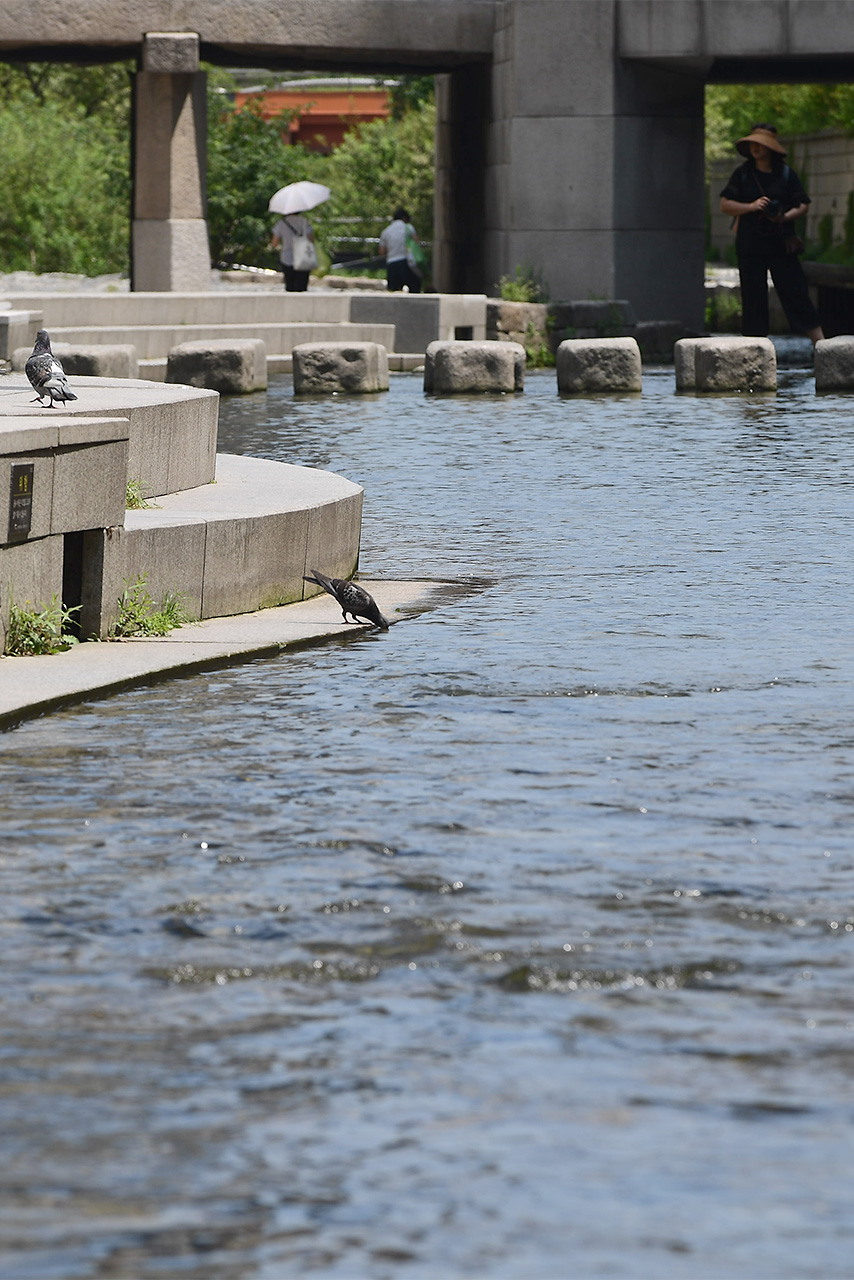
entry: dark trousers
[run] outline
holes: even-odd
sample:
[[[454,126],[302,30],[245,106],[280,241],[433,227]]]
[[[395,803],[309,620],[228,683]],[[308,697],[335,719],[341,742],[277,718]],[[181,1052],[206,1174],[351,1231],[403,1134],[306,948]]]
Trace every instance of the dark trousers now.
[[[387,264],[387,286],[389,291],[400,291],[407,285],[411,293],[419,293],[421,289],[421,277],[414,272],[404,258]]]
[[[282,267],[284,278],[285,290],[291,292],[301,292],[307,290],[310,272],[306,271],[296,271],[292,266],[282,263]]]
[[[806,279],[797,255],[783,253],[740,256],[738,261],[742,299],[742,333],[746,336],[767,336],[769,331],[769,314],[766,272],[770,271],[773,282],[790,327],[794,333],[806,333],[820,325],[819,315],[810,299]]]

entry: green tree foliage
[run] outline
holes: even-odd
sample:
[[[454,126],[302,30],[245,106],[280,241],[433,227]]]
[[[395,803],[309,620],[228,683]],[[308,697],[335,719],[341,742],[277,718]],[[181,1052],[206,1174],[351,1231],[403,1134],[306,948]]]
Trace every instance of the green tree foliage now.
[[[404,113],[400,119],[377,120],[357,127],[348,133],[339,147],[329,156],[315,158],[318,162],[316,179],[326,183],[332,189],[332,198],[312,216],[321,236],[329,245],[343,233],[358,239],[374,237],[389,220],[396,206],[403,205],[407,210],[421,240],[431,240],[433,231],[434,146],[435,108],[432,100],[422,102]]]
[[[51,102],[71,105],[86,118],[97,122],[98,127],[119,135],[126,134],[129,119],[130,99],[130,72],[135,68],[132,62],[121,62],[92,66],[48,62],[44,63],[0,63],[0,110],[15,102],[30,102],[43,106]]]
[[[434,78],[429,76],[402,75],[389,91],[389,98],[392,118],[399,121],[411,110],[433,103],[435,90]]]
[[[783,137],[829,128],[840,128],[854,133],[854,84],[710,85],[706,87],[706,162],[733,155],[733,141],[749,132],[753,123],[773,123]]]
[[[238,263],[257,266],[272,266],[277,261],[268,248],[274,216],[268,213],[268,200],[277,189],[292,182],[313,177],[317,159],[301,145],[286,145],[287,129],[293,113],[285,111],[270,121],[264,121],[259,103],[251,101],[238,110],[223,93],[224,77],[222,73],[209,73],[208,114],[208,221],[212,261],[216,263]]]
[[[91,66],[0,63],[0,188],[7,196],[0,204],[0,271],[27,270],[97,274],[128,271],[130,199],[130,63]],[[208,215],[212,260],[272,267],[276,260],[268,248],[273,219],[266,209],[271,194],[279,187],[304,178],[327,183],[334,198],[310,215],[319,241],[333,247],[343,233],[375,237],[400,202],[408,208],[422,240],[432,237],[433,149],[434,114],[431,77],[405,77],[393,95],[391,118],[354,129],[332,155],[324,156],[285,142],[290,113],[265,122],[256,104],[236,110],[230,97],[235,82],[224,72],[209,67],[208,130]]]
[[[12,64],[0,67],[0,188],[7,196],[0,204],[0,270],[71,271],[91,275],[127,270],[130,185],[129,156],[130,85],[127,64],[92,67],[65,66],[60,64]]]
[[[309,213],[319,244],[333,251],[343,235],[358,240],[377,236],[398,203],[407,207],[421,239],[432,238],[432,218],[435,112],[432,100],[432,77],[410,77],[398,103],[399,116],[355,127],[329,156],[284,143],[291,112],[265,122],[257,104],[251,103],[236,111],[221,90],[228,87],[222,72],[217,74],[209,96],[208,215],[213,261],[270,266],[274,260],[267,249],[273,218],[267,211],[268,198],[278,187],[303,179],[325,183],[333,191],[330,201]]]

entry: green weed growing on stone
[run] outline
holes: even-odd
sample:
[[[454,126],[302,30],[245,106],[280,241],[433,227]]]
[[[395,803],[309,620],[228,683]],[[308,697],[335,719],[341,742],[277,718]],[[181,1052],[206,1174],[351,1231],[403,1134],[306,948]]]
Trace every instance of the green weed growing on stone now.
[[[148,589],[147,575],[143,574],[133,581],[126,580],[123,592],[118,601],[118,615],[109,633],[111,639],[123,639],[148,636],[161,636],[191,620],[183,604],[183,596],[179,593],[167,592],[159,606],[155,602]]]
[[[67,610],[54,594],[50,605],[44,609],[29,609],[12,603],[10,609],[10,619],[6,637],[6,655],[14,656],[48,655],[65,651],[78,642],[76,637],[68,633],[68,628],[73,622],[73,614],[78,611],[78,606]]]
[[[526,366],[530,368],[542,368],[554,366],[556,362],[555,355],[550,342],[548,332],[552,326],[551,317],[547,322],[548,328],[545,332],[535,326],[533,322],[529,322],[526,328],[523,341],[526,353]]]
[[[499,282],[500,295],[503,300],[534,303],[543,303],[548,301],[548,292],[541,270],[530,264],[517,266],[515,276],[503,276]]]
[[[137,479],[128,479],[126,490],[126,509],[147,509],[154,505],[148,502],[143,494],[141,481]]]

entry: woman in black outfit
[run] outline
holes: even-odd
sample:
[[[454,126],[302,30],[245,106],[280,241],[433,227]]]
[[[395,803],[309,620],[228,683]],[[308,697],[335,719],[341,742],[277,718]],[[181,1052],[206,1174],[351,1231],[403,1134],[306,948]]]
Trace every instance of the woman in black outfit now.
[[[769,328],[767,274],[769,270],[792,332],[808,334],[814,344],[824,337],[817,312],[810,299],[806,279],[796,253],[792,251],[795,239],[794,220],[806,212],[809,200],[797,176],[785,162],[785,153],[773,125],[755,124],[748,135],[735,144],[738,152],[748,158],[733,173],[721,194],[721,211],[738,219],[736,245],[742,297],[742,331],[744,335],[767,336]]]

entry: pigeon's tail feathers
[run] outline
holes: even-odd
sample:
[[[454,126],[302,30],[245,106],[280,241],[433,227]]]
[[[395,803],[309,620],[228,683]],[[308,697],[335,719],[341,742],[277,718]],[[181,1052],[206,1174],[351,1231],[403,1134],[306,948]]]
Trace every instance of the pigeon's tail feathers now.
[[[77,395],[71,391],[63,371],[59,369],[43,382],[44,394],[49,395],[54,402],[64,402],[78,399]]]
[[[304,580],[320,586],[337,600],[338,596],[333,580],[324,574],[317,570],[313,569],[310,576],[304,576]]]

